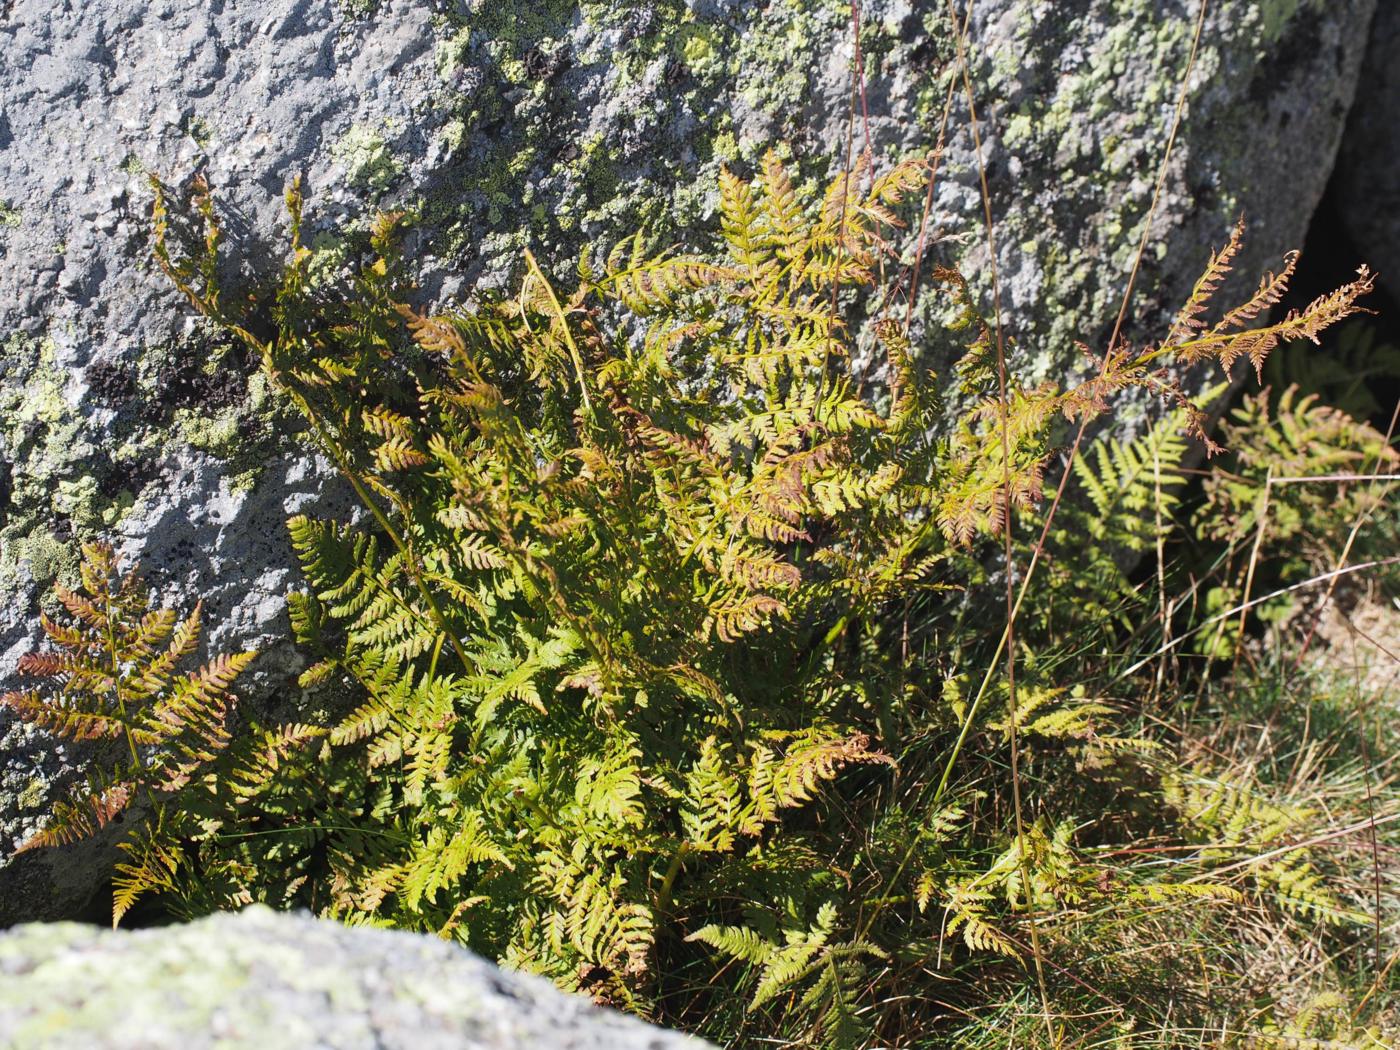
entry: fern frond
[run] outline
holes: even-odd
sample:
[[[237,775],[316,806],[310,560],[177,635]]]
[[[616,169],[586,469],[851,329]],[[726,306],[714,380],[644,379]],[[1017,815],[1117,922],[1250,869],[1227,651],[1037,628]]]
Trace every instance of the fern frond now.
[[[431,829],[427,840],[419,844],[414,856],[403,868],[397,889],[409,911],[418,911],[422,901],[433,902],[440,890],[461,878],[472,865],[494,863],[510,866],[506,854],[489,838],[483,816],[477,811],[469,810],[455,815],[456,830],[450,833],[446,826],[439,825]]]
[[[88,709],[65,697],[45,698],[38,690],[23,690],[0,694],[0,707],[7,707],[23,720],[55,735],[74,740],[114,739],[123,733],[126,723],[117,715]]]
[[[687,936],[687,941],[704,943],[732,957],[757,965],[765,964],[776,949],[775,945],[750,928],[746,927],[707,925]]]
[[[742,800],[738,778],[730,771],[728,762],[715,737],[710,736],[701,746],[699,759],[687,774],[686,796],[681,812],[681,821],[687,842],[695,851],[729,852],[734,846],[736,832],[741,831],[741,814]]]
[[[818,791],[820,783],[832,780],[846,764],[877,763],[893,765],[893,760],[882,753],[871,749],[869,737],[862,733],[848,735],[833,727],[818,726],[794,735],[787,745],[781,759],[772,770],[769,790],[777,807],[787,808],[810,801]]]
[[[1232,269],[1234,260],[1242,246],[1245,224],[1242,216],[1232,230],[1226,245],[1218,251],[1213,250],[1205,269],[1194,285],[1186,303],[1170,328],[1164,342],[1168,345],[1176,343],[1205,327],[1200,317],[1210,306],[1221,285]]]
[[[114,928],[141,897],[151,893],[171,892],[176,887],[175,879],[185,861],[185,853],[173,836],[157,825],[148,825],[132,839],[121,842],[118,846],[132,859],[116,863],[113,879],[113,897],[112,924]]]
[[[108,782],[97,774],[93,774],[86,789],[54,804],[51,815],[41,830],[24,840],[15,850],[16,855],[38,848],[67,845],[93,836],[125,810],[135,796],[136,784],[131,781]]]
[[[246,748],[243,756],[227,773],[227,783],[231,785],[239,801],[246,802],[272,789],[276,784],[283,765],[292,755],[304,749],[308,743],[327,735],[323,727],[294,723],[260,731],[255,743]]]

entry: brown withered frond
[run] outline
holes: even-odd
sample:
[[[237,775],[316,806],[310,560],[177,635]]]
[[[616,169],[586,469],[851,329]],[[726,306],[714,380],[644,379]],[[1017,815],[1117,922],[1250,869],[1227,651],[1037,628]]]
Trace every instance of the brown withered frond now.
[[[1195,283],[1186,304],[1182,308],[1163,342],[1167,345],[1178,342],[1203,329],[1205,324],[1201,317],[1209,307],[1220,286],[1231,271],[1234,259],[1242,245],[1245,228],[1245,222],[1242,216],[1232,230],[1228,241],[1224,248],[1212,253],[1207,265],[1201,276]]]
[[[1207,433],[1208,419],[1164,366],[1172,360],[1188,366],[1212,360],[1228,373],[1240,360],[1247,360],[1259,375],[1270,353],[1283,342],[1306,339],[1316,344],[1322,331],[1355,314],[1368,312],[1359,301],[1374,290],[1374,274],[1363,264],[1354,280],[1271,323],[1255,324],[1283,300],[1297,265],[1299,253],[1290,251],[1280,272],[1265,274],[1253,296],[1224,312],[1218,322],[1209,326],[1202,316],[1211,305],[1241,246],[1244,229],[1243,220],[1234,229],[1226,246],[1213,256],[1163,343],[1140,350],[1123,344],[1112,348],[1098,375],[1061,394],[1061,410],[1072,419],[1090,419],[1107,410],[1111,395],[1129,387],[1140,387],[1160,397],[1182,412],[1185,432],[1203,443],[1209,455],[1224,451]]]
[[[230,744],[231,686],[255,655],[250,652],[220,656],[193,672],[177,673],[178,666],[197,649],[201,606],[181,621],[173,609],[150,609],[148,591],[134,570],[121,574],[112,546],[95,542],[82,545],[79,590],[55,589],[68,617],[42,620],[51,649],[22,656],[17,667],[21,674],[43,680],[41,686],[0,695],[0,702],[23,720],[56,735],[75,741],[107,740],[124,742],[126,752],[110,769],[95,773],[91,782],[55,804],[47,824],[20,846],[20,851],[71,843],[94,835],[140,797],[145,803],[145,819],[174,835],[178,820],[165,820],[171,794],[182,789]],[[142,892],[158,887],[129,877],[114,910],[114,923]],[[176,856],[173,842],[158,837],[150,842],[155,856]]]
[[[1317,343],[1321,331],[1348,317],[1364,311],[1357,301],[1374,290],[1374,276],[1366,266],[1360,268],[1356,279],[1325,295],[1319,297],[1302,310],[1291,310],[1281,322],[1256,328],[1235,331],[1281,300],[1297,258],[1295,254],[1281,274],[1266,277],[1255,296],[1229,313],[1219,324],[1201,335],[1165,348],[1189,363],[1215,359],[1227,372],[1240,359],[1247,358],[1259,375],[1267,357],[1281,342],[1302,339]]]
[[[135,785],[130,782],[103,782],[100,777],[94,777],[84,790],[76,791],[67,799],[55,803],[51,817],[41,830],[28,838],[14,851],[18,854],[37,848],[66,845],[93,836],[127,808],[135,794]]]

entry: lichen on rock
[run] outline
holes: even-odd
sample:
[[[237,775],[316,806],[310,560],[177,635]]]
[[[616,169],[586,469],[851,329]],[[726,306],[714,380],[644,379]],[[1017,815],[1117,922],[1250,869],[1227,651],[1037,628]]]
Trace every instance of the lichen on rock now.
[[[338,1050],[420,1050],[470,1047],[486,1050],[700,1050],[709,1045],[597,1007],[583,998],[563,994],[538,977],[503,972],[454,945],[419,935],[342,925],[253,906],[240,913],[217,915],[188,925],[117,933],[75,924],[29,925],[0,935],[0,1044],[46,1050],[183,1050],[194,1047],[331,1048]]]

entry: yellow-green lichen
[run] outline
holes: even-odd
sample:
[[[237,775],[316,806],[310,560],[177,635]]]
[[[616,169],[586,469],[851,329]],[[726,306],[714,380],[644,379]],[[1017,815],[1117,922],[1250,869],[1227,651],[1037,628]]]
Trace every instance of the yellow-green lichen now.
[[[240,413],[236,407],[219,411],[212,414],[198,409],[182,409],[176,412],[176,427],[181,438],[192,447],[212,454],[220,458],[229,458],[237,452],[240,444]]]
[[[21,810],[35,810],[46,807],[48,802],[49,784],[41,778],[32,778],[20,792],[14,798],[15,807]]]
[[[68,373],[57,363],[57,348],[53,341],[15,335],[0,346],[0,374],[6,381],[0,385],[0,450],[8,467],[8,497],[3,512],[3,532],[12,541],[63,516],[82,529],[101,523],[102,501],[84,463],[96,450],[87,437],[81,415],[67,400]]]
[[[698,74],[703,74],[723,65],[720,33],[712,26],[706,23],[696,22],[688,25],[678,34],[682,59],[691,70]]]
[[[311,284],[320,285],[327,284],[343,274],[351,261],[353,250],[349,237],[322,231],[315,234],[308,245],[311,255],[307,264],[308,278]]]
[[[12,592],[31,580],[45,591],[55,580],[70,583],[76,578],[77,562],[73,544],[59,539],[46,529],[40,529],[29,535],[13,536],[0,543],[0,591]]]
[[[344,166],[348,180],[353,185],[381,192],[387,188],[401,172],[402,165],[387,144],[381,131],[366,125],[356,124],[332,148],[332,155]]]

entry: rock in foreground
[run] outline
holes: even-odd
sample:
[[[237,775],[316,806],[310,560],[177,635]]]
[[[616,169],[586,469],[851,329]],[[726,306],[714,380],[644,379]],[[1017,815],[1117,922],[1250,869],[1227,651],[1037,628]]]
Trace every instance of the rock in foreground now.
[[[78,924],[28,925],[0,935],[0,1045],[47,1050],[195,1050],[201,1048],[420,1050],[704,1050],[707,1044],[653,1027],[559,992],[538,978],[502,972],[485,961],[442,941],[402,932],[349,928],[330,922],[253,907],[241,913],[216,915],[184,926],[116,933]]]

